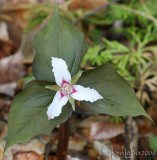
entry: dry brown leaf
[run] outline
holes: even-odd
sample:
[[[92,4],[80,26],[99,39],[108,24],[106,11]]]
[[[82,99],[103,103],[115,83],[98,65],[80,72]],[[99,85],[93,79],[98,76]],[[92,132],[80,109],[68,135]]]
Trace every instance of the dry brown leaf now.
[[[96,149],[100,156],[101,160],[120,160],[120,157],[116,156],[112,150],[110,149],[104,144],[97,141],[95,141],[94,144],[94,148]]]
[[[91,124],[90,135],[92,139],[99,140],[108,139],[113,138],[119,135],[124,133],[124,124],[117,124],[109,122],[95,122]]]
[[[29,152],[20,152],[16,153],[13,157],[13,160],[44,160],[44,159],[43,155],[40,155],[35,152],[31,151]]]
[[[29,142],[24,144],[16,144],[11,147],[7,150],[5,154],[5,159],[3,160],[13,160],[13,157],[15,159],[14,160],[18,160],[16,159],[15,158],[18,158],[22,156],[25,158],[30,158],[28,157],[32,158],[32,157],[34,158],[39,157],[37,158],[42,158],[41,154],[42,155],[43,155],[45,150],[45,144],[37,139],[33,139]],[[28,160],[37,160],[35,159],[25,159]],[[21,158],[22,159],[17,159],[20,160],[26,160]],[[39,160],[43,160],[41,159],[36,159]],[[29,154],[32,153],[34,154]]]
[[[7,56],[16,53],[19,48],[20,47],[23,34],[23,29],[25,26],[26,21],[25,20],[25,14],[28,8],[26,7],[20,7],[20,5],[12,5],[11,2],[7,1],[3,4],[6,4],[0,8],[0,23],[4,23],[5,21],[5,27],[6,25],[5,29],[3,24],[0,28],[4,31],[0,32],[0,37],[6,37],[4,38],[0,38],[2,44],[1,45],[2,48],[0,49],[1,57],[2,59],[2,52],[4,57],[5,55]]]
[[[80,122],[78,127],[81,128],[90,128],[91,124],[94,122],[108,121],[109,119],[109,117],[107,116],[97,115],[99,116],[91,116],[87,118]]]
[[[0,59],[1,59],[10,55],[13,53],[14,49],[13,43],[10,41],[8,41],[0,40]]]
[[[91,116],[85,119],[81,122],[78,123],[78,127],[80,134],[88,140],[90,140],[91,136],[90,138],[91,126],[91,124],[94,122],[108,121],[108,117],[106,116],[102,116],[98,115],[100,116]]]
[[[103,5],[107,5],[108,3],[108,1],[106,0],[84,0],[83,2],[79,0],[72,0],[72,2],[69,7],[71,10],[82,9],[88,10],[93,9],[94,9]]]
[[[70,150],[77,151],[82,151],[83,150],[87,143],[85,140],[85,139],[82,138],[77,136],[74,136],[70,138],[69,143],[68,149]]]
[[[0,84],[8,83],[17,81],[18,79],[24,75],[24,70],[22,62],[22,55],[21,51],[20,51],[15,54],[11,56],[4,58],[0,60]]]
[[[155,123],[156,125],[157,123],[157,103],[153,101],[151,103],[151,108],[150,106],[147,110],[147,114],[148,113]],[[157,93],[154,93],[155,96]]]
[[[4,21],[0,22],[0,38],[1,40],[8,41],[9,39],[9,35],[6,22],[2,22]]]
[[[151,124],[153,123],[146,119],[145,120],[143,119],[141,120],[138,121],[138,126],[139,134],[142,136],[149,135],[147,134],[152,134],[157,135],[157,127]]]
[[[27,65],[31,65],[33,61],[35,53],[34,53],[31,42],[33,38],[37,31],[36,30],[35,28],[34,30],[26,34],[25,33],[23,47],[22,46],[23,57],[23,64]]]
[[[7,95],[11,97],[13,97],[15,95],[15,91],[17,84],[14,82],[7,84],[3,84],[1,85],[0,83],[0,93]]]
[[[0,21],[0,59],[2,59],[4,57],[8,56],[13,53],[14,49],[15,49],[14,46],[13,42],[9,39],[9,35],[7,23],[2,21]]]

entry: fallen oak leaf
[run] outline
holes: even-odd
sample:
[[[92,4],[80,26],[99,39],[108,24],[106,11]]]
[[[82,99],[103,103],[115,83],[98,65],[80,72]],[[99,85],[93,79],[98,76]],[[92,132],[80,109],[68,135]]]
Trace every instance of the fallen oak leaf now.
[[[97,141],[94,142],[94,147],[98,152],[100,155],[101,160],[120,160],[120,157],[116,156],[113,152],[112,150],[111,150],[105,145]]]
[[[13,160],[44,160],[44,159],[43,155],[39,155],[39,154],[33,151],[28,151],[30,152],[19,152],[14,155]]]
[[[119,135],[124,133],[124,124],[117,124],[109,122],[99,121],[100,122],[95,122],[91,123],[90,131],[90,135],[91,139],[100,140],[104,139],[108,139],[113,138]]]

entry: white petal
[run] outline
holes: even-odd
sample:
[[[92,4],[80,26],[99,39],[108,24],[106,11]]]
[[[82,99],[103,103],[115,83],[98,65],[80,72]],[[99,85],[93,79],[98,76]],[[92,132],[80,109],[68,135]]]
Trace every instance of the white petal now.
[[[68,101],[68,97],[66,96],[61,95],[60,91],[58,91],[55,96],[52,103],[50,104],[47,111],[48,119],[54,119],[54,117],[57,117],[61,114],[62,108],[67,102]]]
[[[64,60],[60,58],[56,58],[52,57],[52,65],[53,69],[52,70],[54,73],[55,78],[56,82],[59,86],[63,86],[61,85],[65,82],[70,83],[71,81],[71,76],[69,70],[68,72],[68,68],[65,61]]]
[[[82,86],[78,85],[74,85],[73,88],[74,86],[74,92],[70,95],[75,99],[81,101],[88,101],[93,102],[99,99],[103,99],[103,97],[95,90],[94,89],[86,88]]]

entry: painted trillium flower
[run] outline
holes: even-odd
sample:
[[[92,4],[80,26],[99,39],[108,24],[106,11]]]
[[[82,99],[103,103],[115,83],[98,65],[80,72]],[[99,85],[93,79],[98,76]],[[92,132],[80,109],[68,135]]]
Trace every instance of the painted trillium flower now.
[[[65,61],[63,59],[57,58],[52,57],[52,65],[53,69],[52,70],[54,74],[55,80],[57,84],[60,88],[60,90],[58,90],[52,102],[49,106],[47,112],[48,117],[49,119],[53,119],[61,114],[62,108],[68,101],[69,100],[72,105],[72,106],[74,110],[74,98],[75,100],[84,101],[82,100],[87,101],[93,102],[99,99],[103,99],[103,98],[96,90],[88,88],[86,88],[80,85],[72,85],[71,82],[71,76]]]

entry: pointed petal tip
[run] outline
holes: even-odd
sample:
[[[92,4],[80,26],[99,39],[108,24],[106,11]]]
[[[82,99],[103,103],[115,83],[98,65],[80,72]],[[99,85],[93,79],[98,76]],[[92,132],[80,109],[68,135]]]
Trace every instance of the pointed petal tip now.
[[[98,99],[104,99],[99,93],[98,94]]]
[[[56,58],[55,57],[51,57],[52,60]]]
[[[61,112],[58,112],[58,115],[53,115],[51,111],[50,112],[49,107],[47,111],[48,120],[54,119],[55,118],[59,116],[60,116]]]
[[[74,89],[78,92],[76,92],[70,95],[75,99],[81,101],[88,101],[93,103],[94,102],[98,100],[99,99],[103,99],[103,98],[96,90],[92,88],[92,89],[88,87],[86,88],[82,86],[78,85],[74,85]]]
[[[50,58],[55,60],[62,59],[57,57],[56,57],[52,57]]]
[[[92,88],[88,87],[87,89],[88,89],[92,92],[90,93],[94,95],[94,97],[93,97],[89,100],[88,101],[92,102],[92,103],[98,100],[103,99],[103,98],[98,92],[98,91]]]
[[[60,60],[61,60],[61,58],[53,57],[51,57],[52,63],[55,61]]]

